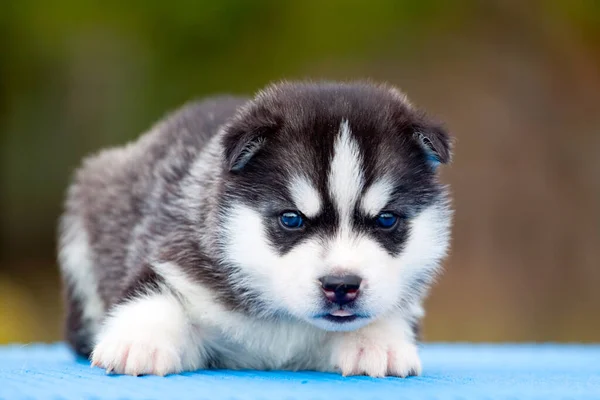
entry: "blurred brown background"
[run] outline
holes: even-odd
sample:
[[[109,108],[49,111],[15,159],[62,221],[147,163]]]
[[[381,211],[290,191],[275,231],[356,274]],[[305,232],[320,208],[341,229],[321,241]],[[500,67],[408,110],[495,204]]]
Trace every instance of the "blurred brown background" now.
[[[218,93],[251,93],[272,80],[283,78],[371,78],[399,85],[415,102],[446,122],[457,139],[454,165],[444,169],[444,179],[453,185],[456,212],[453,248],[446,272],[429,300],[425,331],[427,340],[494,341],[600,341],[600,2],[596,1],[333,1],[161,1],[100,2],[11,0],[3,2],[0,20],[0,342],[57,341],[61,336],[61,306],[55,254],[55,231],[63,194],[71,172],[85,153],[133,139],[166,112],[195,97]]]

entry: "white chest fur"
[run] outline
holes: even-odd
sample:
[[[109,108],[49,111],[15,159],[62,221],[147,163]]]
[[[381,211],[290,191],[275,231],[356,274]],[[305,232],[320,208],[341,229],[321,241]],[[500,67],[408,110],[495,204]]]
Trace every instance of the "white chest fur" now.
[[[204,342],[208,349],[211,366],[219,368],[248,369],[283,369],[296,370],[309,369],[326,370],[329,364],[330,356],[330,337],[328,333],[307,325],[290,321],[277,321],[255,320],[239,316],[216,326],[204,326],[205,337]]]

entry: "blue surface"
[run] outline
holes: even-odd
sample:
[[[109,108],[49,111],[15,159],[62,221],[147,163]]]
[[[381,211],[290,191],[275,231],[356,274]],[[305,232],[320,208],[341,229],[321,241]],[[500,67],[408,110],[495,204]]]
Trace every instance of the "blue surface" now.
[[[145,377],[107,376],[99,368],[90,368],[89,363],[76,360],[63,344],[51,345],[0,346],[0,399],[239,399],[322,399],[333,400],[356,399],[496,399],[600,399],[600,346],[566,345],[489,345],[431,344],[423,346],[421,354],[424,367],[423,376],[404,379],[393,378],[375,379],[364,377],[344,378],[338,375],[308,372],[202,371],[163,378],[150,376]]]

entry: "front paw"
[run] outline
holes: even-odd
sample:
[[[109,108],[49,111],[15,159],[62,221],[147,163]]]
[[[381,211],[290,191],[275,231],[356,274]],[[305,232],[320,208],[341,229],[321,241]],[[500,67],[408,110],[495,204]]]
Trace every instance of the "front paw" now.
[[[359,375],[367,375],[373,377],[395,376],[402,378],[421,374],[422,369],[417,347],[415,343],[405,340],[394,340],[390,338],[372,337],[355,332],[344,335],[334,349],[332,363],[340,370],[344,376]]]
[[[145,335],[128,335],[123,332],[110,332],[101,338],[92,353],[92,365],[106,369],[107,373],[125,374],[134,376],[150,374],[162,376],[183,371],[182,358],[179,349],[164,340],[162,335],[150,332]]]
[[[197,333],[191,327],[179,303],[171,297],[164,295],[156,295],[148,298],[137,299],[116,308],[107,319],[92,353],[92,365],[106,369],[107,373],[134,375],[165,375],[199,368],[202,355]]]

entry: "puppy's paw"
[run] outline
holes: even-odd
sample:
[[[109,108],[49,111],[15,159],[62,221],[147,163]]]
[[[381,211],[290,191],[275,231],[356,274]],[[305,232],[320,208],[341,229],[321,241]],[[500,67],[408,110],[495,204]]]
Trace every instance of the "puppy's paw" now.
[[[333,350],[332,357],[332,363],[341,371],[344,376],[357,375],[366,375],[374,377],[394,376],[402,378],[421,374],[422,369],[417,347],[414,342],[386,329],[378,329],[374,327],[367,327],[366,329],[355,332],[347,333],[340,337]]]
[[[159,333],[152,335],[150,331],[145,335],[133,335],[122,332],[110,332],[101,339],[92,352],[92,366],[96,366],[106,369],[107,373],[125,374],[134,376],[150,374],[162,376],[183,371],[182,357],[179,349],[172,345]]]
[[[201,348],[177,300],[165,295],[156,295],[151,297],[134,300],[129,303],[117,307],[107,320],[92,353],[92,365],[106,369],[107,373],[127,374],[136,376],[149,374],[162,376],[198,368],[202,359]]]
[[[421,372],[421,364],[416,345],[412,343],[408,342],[377,343],[364,338],[360,339],[353,338],[349,338],[343,341],[334,353],[334,363],[341,371],[344,376],[359,375],[366,375],[374,377],[395,376],[404,378],[408,376],[419,375]]]

